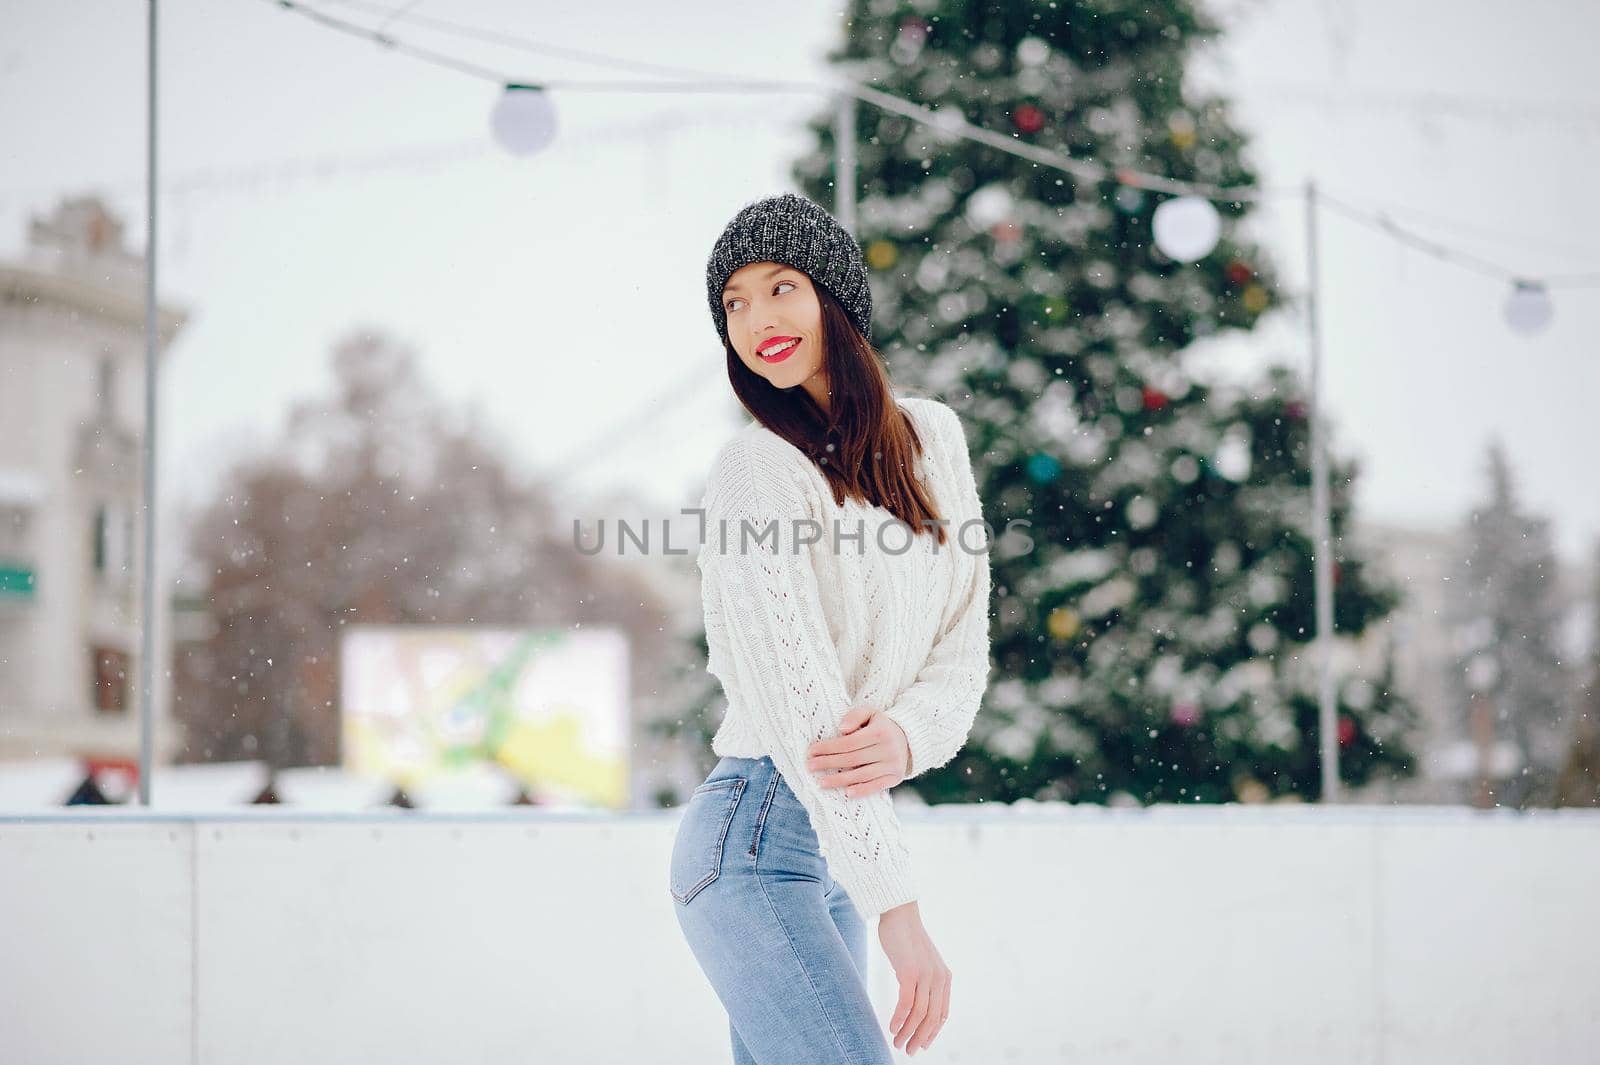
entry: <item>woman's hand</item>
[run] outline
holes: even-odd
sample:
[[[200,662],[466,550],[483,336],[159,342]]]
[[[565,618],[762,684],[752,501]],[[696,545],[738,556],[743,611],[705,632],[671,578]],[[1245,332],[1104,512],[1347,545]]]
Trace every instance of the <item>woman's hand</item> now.
[[[821,787],[844,787],[846,796],[855,797],[889,789],[907,778],[909,770],[909,744],[904,732],[897,723],[871,706],[862,705],[851,708],[840,722],[841,735],[817,741],[809,746],[806,768],[817,774]]]
[[[948,1017],[952,975],[923,927],[917,902],[912,901],[886,911],[879,916],[878,932],[880,943],[898,980],[900,992],[889,1026],[893,1043],[909,1055],[930,1045]]]

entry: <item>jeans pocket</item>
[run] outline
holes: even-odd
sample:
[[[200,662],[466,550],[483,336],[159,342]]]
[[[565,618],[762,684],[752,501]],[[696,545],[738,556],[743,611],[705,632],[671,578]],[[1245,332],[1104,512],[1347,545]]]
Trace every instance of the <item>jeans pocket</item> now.
[[[747,777],[725,777],[703,783],[694,790],[680,821],[670,860],[670,892],[677,903],[686,904],[720,875],[724,842],[742,793],[748,781]]]

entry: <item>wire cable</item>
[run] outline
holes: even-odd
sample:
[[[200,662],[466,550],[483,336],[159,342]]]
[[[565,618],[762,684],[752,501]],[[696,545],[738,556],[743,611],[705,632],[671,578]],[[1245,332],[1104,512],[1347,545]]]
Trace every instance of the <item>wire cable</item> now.
[[[1385,213],[1364,211],[1325,193],[1319,193],[1319,199],[1337,212],[1351,219],[1386,233],[1395,239],[1444,261],[1451,262],[1497,280],[1513,282],[1536,282],[1548,287],[1576,287],[1600,284],[1600,272],[1585,272],[1535,276],[1512,270],[1483,258],[1427,239],[1397,224]]]
[[[842,93],[950,135],[961,137],[1092,182],[1113,178],[1125,186],[1225,202],[1259,201],[1279,194],[1307,195],[1306,189],[1296,186],[1222,186],[1179,180],[1125,166],[1117,167],[1060,153],[972,124],[954,107],[936,111],[838,75],[829,81],[711,79],[702,81],[599,81],[576,79],[534,81],[514,78],[480,65],[402,42],[385,32],[332,16],[294,0],[265,0],[328,27],[372,40],[384,47],[503,85],[584,91],[715,92],[785,91]],[[1379,229],[1399,241],[1435,257],[1501,280],[1527,281],[1529,276],[1472,254],[1423,237],[1397,224],[1384,212],[1372,213],[1325,194],[1320,198],[1344,216]],[[525,47],[545,47],[528,40],[444,20],[427,19],[438,29]],[[1545,285],[1576,286],[1600,283],[1600,272],[1545,276]],[[406,8],[383,8],[386,26],[400,17],[422,24],[423,17]],[[567,49],[567,56],[616,65],[626,62],[592,52]],[[672,70],[679,76],[702,76],[698,73],[653,66],[653,71]],[[370,0],[344,0],[350,6],[371,8]]]

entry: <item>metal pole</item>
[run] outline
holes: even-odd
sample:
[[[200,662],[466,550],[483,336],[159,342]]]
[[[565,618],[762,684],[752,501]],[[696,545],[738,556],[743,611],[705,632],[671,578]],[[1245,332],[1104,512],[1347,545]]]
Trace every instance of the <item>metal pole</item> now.
[[[1333,623],[1332,540],[1329,508],[1329,476],[1323,412],[1321,335],[1317,303],[1319,285],[1317,229],[1316,225],[1317,193],[1314,179],[1306,180],[1308,280],[1308,317],[1311,365],[1310,412],[1312,442],[1314,579],[1315,583],[1316,635],[1320,666],[1319,689],[1319,738],[1322,802],[1331,803],[1340,801],[1338,735],[1333,670]]]
[[[834,133],[836,158],[835,175],[835,216],[842,226],[854,236],[856,229],[856,112],[857,100],[852,94],[838,93],[835,99]]]
[[[138,787],[140,805],[150,806],[154,703],[156,510],[157,358],[158,334],[156,295],[157,248],[157,0],[148,0],[147,59],[147,218],[145,288],[145,421],[143,437],[143,567],[141,575],[141,652],[139,658],[139,687],[141,712]]]

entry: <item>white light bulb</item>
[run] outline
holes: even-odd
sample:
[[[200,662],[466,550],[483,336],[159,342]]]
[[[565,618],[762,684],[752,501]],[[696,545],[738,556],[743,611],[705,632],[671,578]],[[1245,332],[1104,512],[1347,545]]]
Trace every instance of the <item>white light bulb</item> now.
[[[1162,201],[1154,211],[1152,222],[1154,240],[1159,249],[1174,260],[1181,262],[1194,262],[1204,257],[1214,249],[1220,236],[1220,217],[1210,201],[1199,196],[1183,196]]]
[[[496,140],[511,153],[519,155],[532,154],[546,147],[554,138],[557,126],[553,105],[546,91],[539,87],[512,84],[507,86],[495,104],[491,116],[491,127]]]
[[[1553,306],[1545,286],[1541,282],[1517,280],[1504,306],[1504,314],[1507,324],[1513,331],[1525,335],[1534,335],[1545,330],[1553,317]]]

